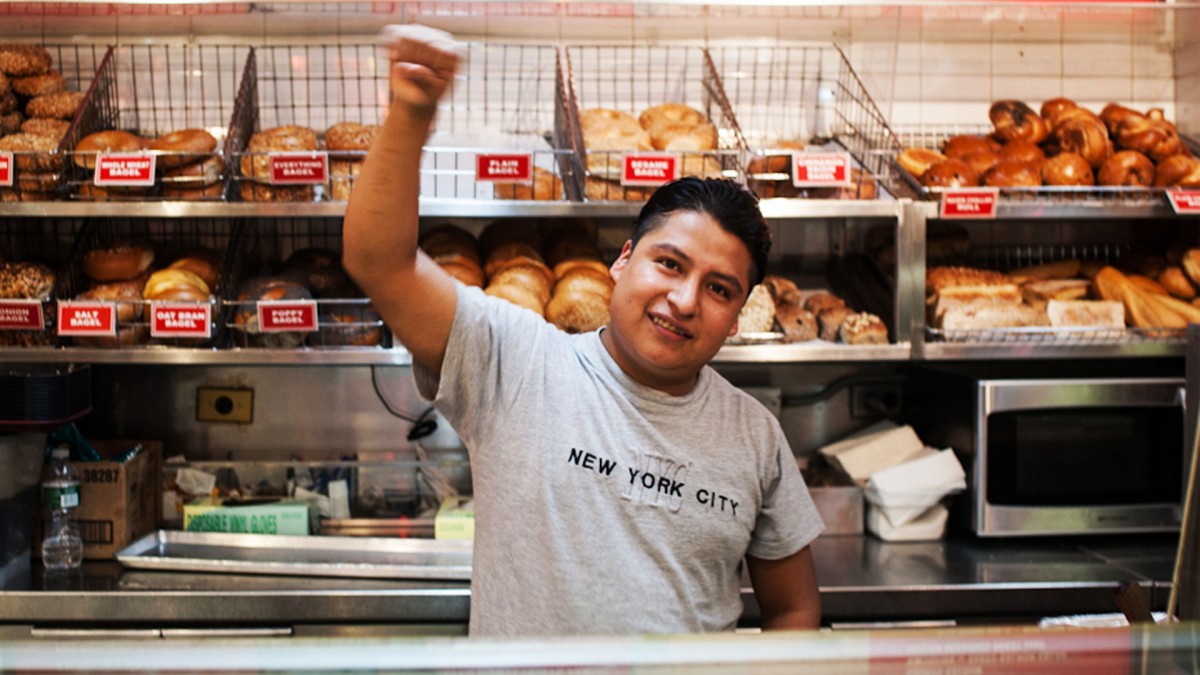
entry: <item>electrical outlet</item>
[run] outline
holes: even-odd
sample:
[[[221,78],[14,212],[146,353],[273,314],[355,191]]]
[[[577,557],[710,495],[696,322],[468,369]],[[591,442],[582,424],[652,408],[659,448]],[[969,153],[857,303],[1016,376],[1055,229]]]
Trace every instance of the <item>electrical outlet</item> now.
[[[902,388],[899,384],[880,383],[876,384],[858,384],[851,386],[851,417],[855,419],[874,419],[885,418],[894,419],[900,412],[902,400]]]
[[[252,422],[254,389],[219,388],[213,387],[198,387],[197,395],[196,420],[204,422],[223,422],[248,424]]]

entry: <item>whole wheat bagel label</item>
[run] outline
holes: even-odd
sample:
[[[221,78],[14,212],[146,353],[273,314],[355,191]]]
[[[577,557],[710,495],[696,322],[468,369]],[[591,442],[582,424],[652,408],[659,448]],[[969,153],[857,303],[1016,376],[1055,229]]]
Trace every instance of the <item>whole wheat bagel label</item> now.
[[[999,190],[995,188],[961,188],[946,191],[942,193],[939,212],[942,219],[995,219],[997,215],[997,206]]]
[[[625,186],[657,186],[677,179],[679,172],[679,157],[672,154],[622,154],[622,167],[621,184]]]
[[[310,332],[318,330],[317,308],[315,300],[301,300],[297,301],[260,301],[257,305],[257,312],[260,332]]]
[[[528,184],[533,183],[533,167],[532,154],[477,154],[476,159],[476,181],[483,181]]]
[[[116,304],[112,302],[86,302],[62,301],[57,304],[57,330],[60,336],[114,336],[116,332]]]
[[[326,182],[329,173],[328,166],[328,154],[321,152],[314,153],[270,153],[268,157],[270,166],[270,182],[277,185],[296,184],[318,184]]]
[[[0,330],[41,330],[45,329],[42,300],[2,300],[0,304]]]
[[[792,170],[793,184],[798,187],[842,187],[851,185],[851,159],[849,153],[826,153],[802,152],[792,154]]]
[[[0,152],[0,186],[9,187],[13,185],[13,152]]]
[[[1179,214],[1195,214],[1200,213],[1200,190],[1192,190],[1175,189],[1166,191],[1168,198],[1175,212]]]
[[[151,310],[150,333],[152,337],[184,337],[207,338],[211,336],[211,306],[207,304],[169,303],[151,302]]]
[[[155,177],[155,164],[156,158],[153,154],[139,153],[101,153],[97,155],[93,181],[96,186],[153,186]]]

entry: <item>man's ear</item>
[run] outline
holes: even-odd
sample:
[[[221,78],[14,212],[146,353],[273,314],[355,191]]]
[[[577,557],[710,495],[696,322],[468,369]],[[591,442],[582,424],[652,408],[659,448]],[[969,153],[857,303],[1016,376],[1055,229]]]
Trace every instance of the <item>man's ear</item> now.
[[[732,337],[736,335],[738,331],[738,321],[739,320],[735,319],[732,325],[728,334],[728,337]]]
[[[618,257],[613,263],[610,268],[610,274],[615,282],[619,277],[621,273],[628,263],[632,254],[633,246],[631,241],[627,239]]]

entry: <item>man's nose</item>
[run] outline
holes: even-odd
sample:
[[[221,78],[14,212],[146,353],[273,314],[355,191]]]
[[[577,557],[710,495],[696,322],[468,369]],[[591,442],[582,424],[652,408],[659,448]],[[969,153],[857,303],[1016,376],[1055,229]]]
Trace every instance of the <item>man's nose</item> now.
[[[682,316],[690,316],[696,312],[700,288],[700,281],[684,278],[674,285],[668,295],[668,300],[676,312]]]

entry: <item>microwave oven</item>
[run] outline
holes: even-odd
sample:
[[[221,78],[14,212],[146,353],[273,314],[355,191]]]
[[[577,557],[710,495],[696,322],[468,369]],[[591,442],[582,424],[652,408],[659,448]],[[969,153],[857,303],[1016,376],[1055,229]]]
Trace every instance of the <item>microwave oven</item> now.
[[[983,537],[1177,531],[1180,525],[1186,472],[1184,379],[1178,378],[1046,379],[979,379],[957,375],[933,373],[923,377],[907,397],[906,415],[927,445],[954,448],[968,475],[968,486],[953,506],[956,521]]]

